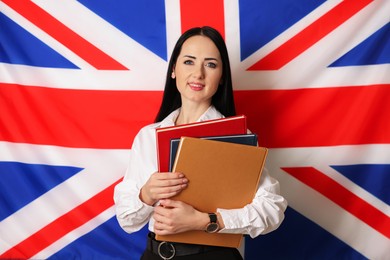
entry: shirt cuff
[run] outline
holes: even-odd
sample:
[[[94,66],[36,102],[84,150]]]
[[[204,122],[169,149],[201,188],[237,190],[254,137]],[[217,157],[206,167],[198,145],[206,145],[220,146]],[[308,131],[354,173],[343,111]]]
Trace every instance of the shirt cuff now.
[[[250,219],[248,217],[247,211],[244,209],[217,209],[217,211],[221,216],[225,227],[218,232],[223,233],[246,233],[246,228],[251,224],[246,222],[246,220]]]

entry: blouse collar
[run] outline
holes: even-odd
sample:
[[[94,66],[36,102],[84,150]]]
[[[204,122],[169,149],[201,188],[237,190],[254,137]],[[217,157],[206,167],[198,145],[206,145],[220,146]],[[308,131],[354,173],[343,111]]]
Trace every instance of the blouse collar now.
[[[224,117],[212,104],[198,119],[196,122],[200,122]],[[157,127],[163,127],[174,126],[175,124],[176,118],[178,117],[181,108],[178,108],[167,116],[165,119],[163,119]]]

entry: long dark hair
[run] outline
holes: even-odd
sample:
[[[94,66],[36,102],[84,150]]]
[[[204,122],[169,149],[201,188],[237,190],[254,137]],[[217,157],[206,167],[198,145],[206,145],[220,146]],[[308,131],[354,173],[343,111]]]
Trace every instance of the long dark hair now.
[[[212,27],[205,26],[203,27],[196,27],[188,30],[180,36],[173,50],[168,67],[166,76],[166,80],[162,102],[158,113],[154,122],[159,122],[161,121],[172,112],[181,106],[181,97],[176,85],[176,80],[171,77],[172,72],[183,45],[186,40],[192,36],[201,35],[205,36],[211,39],[219,50],[223,65],[223,71],[221,83],[218,88],[212,99],[212,105],[225,116],[232,116],[236,115],[233,93],[231,73],[229,58],[225,42],[220,33]]]

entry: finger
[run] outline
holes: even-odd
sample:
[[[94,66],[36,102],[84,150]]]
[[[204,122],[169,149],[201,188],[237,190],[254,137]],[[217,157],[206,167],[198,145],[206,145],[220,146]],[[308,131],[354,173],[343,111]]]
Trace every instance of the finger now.
[[[174,180],[153,180],[155,181],[149,183],[150,188],[150,192],[154,193],[155,192],[175,192],[187,187],[188,184],[188,180],[186,179],[176,179]]]
[[[159,221],[162,221],[161,217],[165,215],[166,213],[166,208],[160,204],[160,205],[155,207],[154,210],[153,218],[154,218]]]
[[[185,182],[170,181],[168,182],[161,182],[158,187],[157,185],[155,190],[161,193],[177,193],[184,189],[189,185]]]
[[[155,221],[156,222],[161,222],[159,223],[163,222],[165,217],[155,209],[155,212],[153,214],[153,218]]]
[[[156,226],[160,229],[170,229],[173,223],[173,221],[169,218],[163,214],[160,214],[156,212],[154,212],[153,217],[155,221],[155,226]]]
[[[178,201],[169,199],[162,199],[164,200],[160,200],[160,205],[166,208],[175,208],[180,207],[180,203],[182,202]]]
[[[175,190],[186,187],[187,183],[188,183],[188,179],[184,177],[176,178],[166,178],[156,177],[151,180],[150,185],[156,187],[169,187],[180,186],[175,189]]]
[[[188,180],[186,179],[176,179],[174,180],[166,180],[161,182],[161,186],[166,187],[171,187],[175,189],[175,190],[184,188],[185,187],[188,185]]]
[[[174,196],[179,194],[186,186],[174,186],[176,187],[172,187],[161,189],[160,191],[158,200],[159,199],[165,199],[170,198]]]
[[[184,174],[177,172],[159,172],[157,173],[156,173],[155,177],[160,180],[175,179],[180,179],[185,177]]]
[[[168,235],[173,233],[169,232],[163,228],[159,227],[155,225],[154,228],[154,233],[158,235]]]
[[[167,223],[161,222],[155,222],[154,224],[154,228],[155,230],[159,230],[159,232],[169,234],[167,233],[172,233],[174,229],[174,227],[166,224]]]

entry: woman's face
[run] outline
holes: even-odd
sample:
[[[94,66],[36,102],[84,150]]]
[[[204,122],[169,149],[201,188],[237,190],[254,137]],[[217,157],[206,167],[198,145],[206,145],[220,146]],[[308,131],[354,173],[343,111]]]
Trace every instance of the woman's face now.
[[[187,102],[205,105],[210,105],[212,96],[214,95],[218,88],[222,75],[222,62],[219,51],[213,42],[207,37],[198,35],[191,37],[184,42],[171,77],[176,77],[176,83],[179,93],[180,91],[182,102],[183,104]]]

